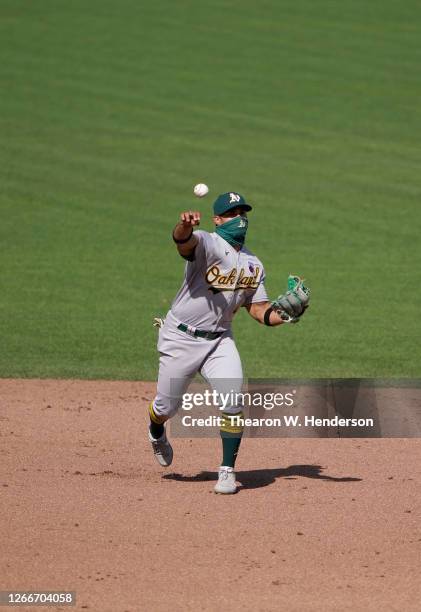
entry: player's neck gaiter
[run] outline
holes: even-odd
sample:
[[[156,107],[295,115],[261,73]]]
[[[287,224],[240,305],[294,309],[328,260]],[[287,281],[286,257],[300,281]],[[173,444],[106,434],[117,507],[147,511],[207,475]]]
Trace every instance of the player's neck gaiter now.
[[[248,227],[248,219],[245,217],[237,216],[224,223],[221,225],[217,225],[215,229],[216,233],[224,239],[231,245],[235,247],[242,247],[244,243],[246,234]]]

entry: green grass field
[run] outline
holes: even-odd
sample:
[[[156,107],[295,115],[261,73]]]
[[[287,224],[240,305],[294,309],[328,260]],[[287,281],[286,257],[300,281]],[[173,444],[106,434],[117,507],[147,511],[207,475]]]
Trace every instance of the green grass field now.
[[[421,249],[419,236],[421,220],[421,5],[418,1],[375,0],[315,1],[185,0],[152,2],[96,0],[3,0],[0,9],[0,134],[1,279],[0,294],[0,376],[154,379],[157,373],[156,334],[150,323],[154,315],[166,312],[182,278],[184,263],[176,254],[170,235],[181,209],[198,206],[206,218],[203,229],[212,230],[210,215],[212,199],[223,191],[238,190],[253,204],[247,244],[265,263],[268,290],[273,297],[284,290],[288,272],[304,274],[312,289],[312,306],[298,327],[270,329],[258,325],[243,311],[237,317],[234,330],[248,377],[416,377],[421,375],[420,322]],[[210,197],[199,201],[192,194],[193,184],[204,181],[211,187]]]

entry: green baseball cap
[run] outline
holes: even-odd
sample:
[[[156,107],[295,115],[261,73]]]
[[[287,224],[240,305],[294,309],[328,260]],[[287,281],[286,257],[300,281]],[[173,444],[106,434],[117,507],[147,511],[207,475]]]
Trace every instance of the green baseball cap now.
[[[228,192],[218,196],[213,205],[214,215],[221,215],[234,208],[240,207],[247,211],[251,211],[252,207],[248,204],[246,202],[243,196],[235,192]]]

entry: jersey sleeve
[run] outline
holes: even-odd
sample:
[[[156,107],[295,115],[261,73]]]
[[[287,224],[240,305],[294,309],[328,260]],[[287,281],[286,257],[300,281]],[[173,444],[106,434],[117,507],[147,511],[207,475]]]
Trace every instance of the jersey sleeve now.
[[[206,265],[206,263],[210,246],[210,236],[207,231],[201,230],[194,231],[194,236],[197,238],[198,242],[194,250],[194,251],[190,257],[185,257],[190,264],[200,264]]]
[[[247,295],[245,300],[243,306],[247,306],[253,303],[265,302],[269,300],[264,283],[265,279],[265,272],[262,267],[262,272],[260,278],[258,286],[251,294],[252,295]]]

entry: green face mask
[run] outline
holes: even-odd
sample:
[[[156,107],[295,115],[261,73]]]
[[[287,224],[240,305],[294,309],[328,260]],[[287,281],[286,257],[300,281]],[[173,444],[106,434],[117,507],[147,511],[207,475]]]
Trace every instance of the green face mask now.
[[[215,230],[217,234],[227,241],[230,245],[242,247],[244,243],[246,234],[248,227],[248,219],[245,217],[237,216],[222,224],[217,226]]]

